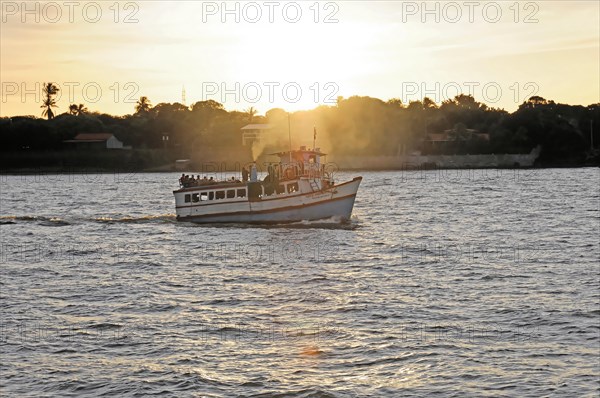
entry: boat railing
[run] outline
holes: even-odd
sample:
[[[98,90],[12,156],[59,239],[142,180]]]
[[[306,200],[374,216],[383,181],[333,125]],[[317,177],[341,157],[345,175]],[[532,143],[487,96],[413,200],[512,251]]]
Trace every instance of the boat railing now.
[[[324,166],[317,164],[319,163],[301,162],[292,162],[278,165],[278,173],[281,180],[289,180],[304,177],[311,179],[320,179],[324,177]]]

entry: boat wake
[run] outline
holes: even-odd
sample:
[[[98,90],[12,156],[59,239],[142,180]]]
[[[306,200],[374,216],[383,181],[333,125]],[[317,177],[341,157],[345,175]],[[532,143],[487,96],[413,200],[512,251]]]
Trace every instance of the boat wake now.
[[[70,225],[71,223],[59,217],[43,216],[0,216],[0,225],[18,224],[24,222],[33,222],[37,223],[41,225],[52,226],[63,226]]]
[[[128,216],[106,216],[89,218],[83,217],[72,217],[36,216],[29,215],[25,216],[0,216],[0,225],[18,224],[31,222],[47,226],[66,226],[74,224],[78,224],[87,222],[108,223],[135,223],[176,222],[175,214],[167,214],[165,215]]]
[[[108,217],[100,217],[93,219],[93,221],[103,223],[141,223],[166,222],[164,223],[172,222],[176,222],[176,218],[175,214],[168,214],[166,215],[156,215],[138,216]]]
[[[296,228],[313,228],[336,229],[346,229],[350,230],[355,229],[359,227],[359,223],[357,219],[346,220],[339,217],[332,217],[327,219],[310,221],[307,220],[295,223],[287,224],[287,227]]]
[[[297,222],[261,224],[241,223],[208,223],[204,224],[186,223],[177,223],[175,214],[165,214],[164,215],[122,216],[80,217],[68,217],[64,218],[60,217],[27,215],[25,216],[0,216],[0,225],[35,223],[39,225],[56,227],[65,226],[90,222],[106,224],[114,224],[161,223],[173,223],[180,226],[227,228],[264,228],[268,229],[275,228],[298,229],[330,229],[353,230],[360,227],[360,222],[355,216],[350,220],[344,220],[337,217],[312,221],[306,220]]]

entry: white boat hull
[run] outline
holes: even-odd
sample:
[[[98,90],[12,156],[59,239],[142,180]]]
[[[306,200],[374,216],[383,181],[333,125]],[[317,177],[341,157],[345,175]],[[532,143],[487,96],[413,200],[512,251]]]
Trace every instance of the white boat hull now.
[[[276,223],[284,223],[319,220],[333,218],[340,221],[345,221],[350,219],[357,191],[362,178],[358,177],[351,181],[320,191],[292,196],[272,197],[267,197],[263,200],[226,202],[211,205],[197,204],[186,206],[177,206],[177,220],[198,223],[259,223],[263,224]]]

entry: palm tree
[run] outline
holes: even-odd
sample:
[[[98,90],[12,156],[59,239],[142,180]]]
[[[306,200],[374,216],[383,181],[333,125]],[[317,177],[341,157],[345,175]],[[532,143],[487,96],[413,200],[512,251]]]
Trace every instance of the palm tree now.
[[[45,96],[43,103],[40,107],[44,109],[41,116],[47,116],[48,120],[52,119],[54,116],[52,109],[53,107],[57,107],[56,102],[54,98],[59,90],[59,88],[53,83],[44,83],[43,92]]]
[[[143,96],[136,102],[135,111],[136,109],[136,114],[147,113],[148,113],[152,106],[150,101],[147,96]]]
[[[69,112],[70,114],[79,116],[84,114],[88,112],[88,109],[82,104],[76,105],[78,104],[71,104],[69,107]]]
[[[257,113],[257,111],[255,108],[251,107],[244,112],[248,115],[248,122],[251,123],[252,123],[254,117]]]

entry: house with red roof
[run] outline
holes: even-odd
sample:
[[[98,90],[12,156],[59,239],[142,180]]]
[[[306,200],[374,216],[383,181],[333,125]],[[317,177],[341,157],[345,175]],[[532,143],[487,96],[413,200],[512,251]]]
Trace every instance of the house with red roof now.
[[[74,139],[62,141],[72,148],[83,149],[124,149],[123,142],[119,141],[112,133],[80,133],[74,137]]]

